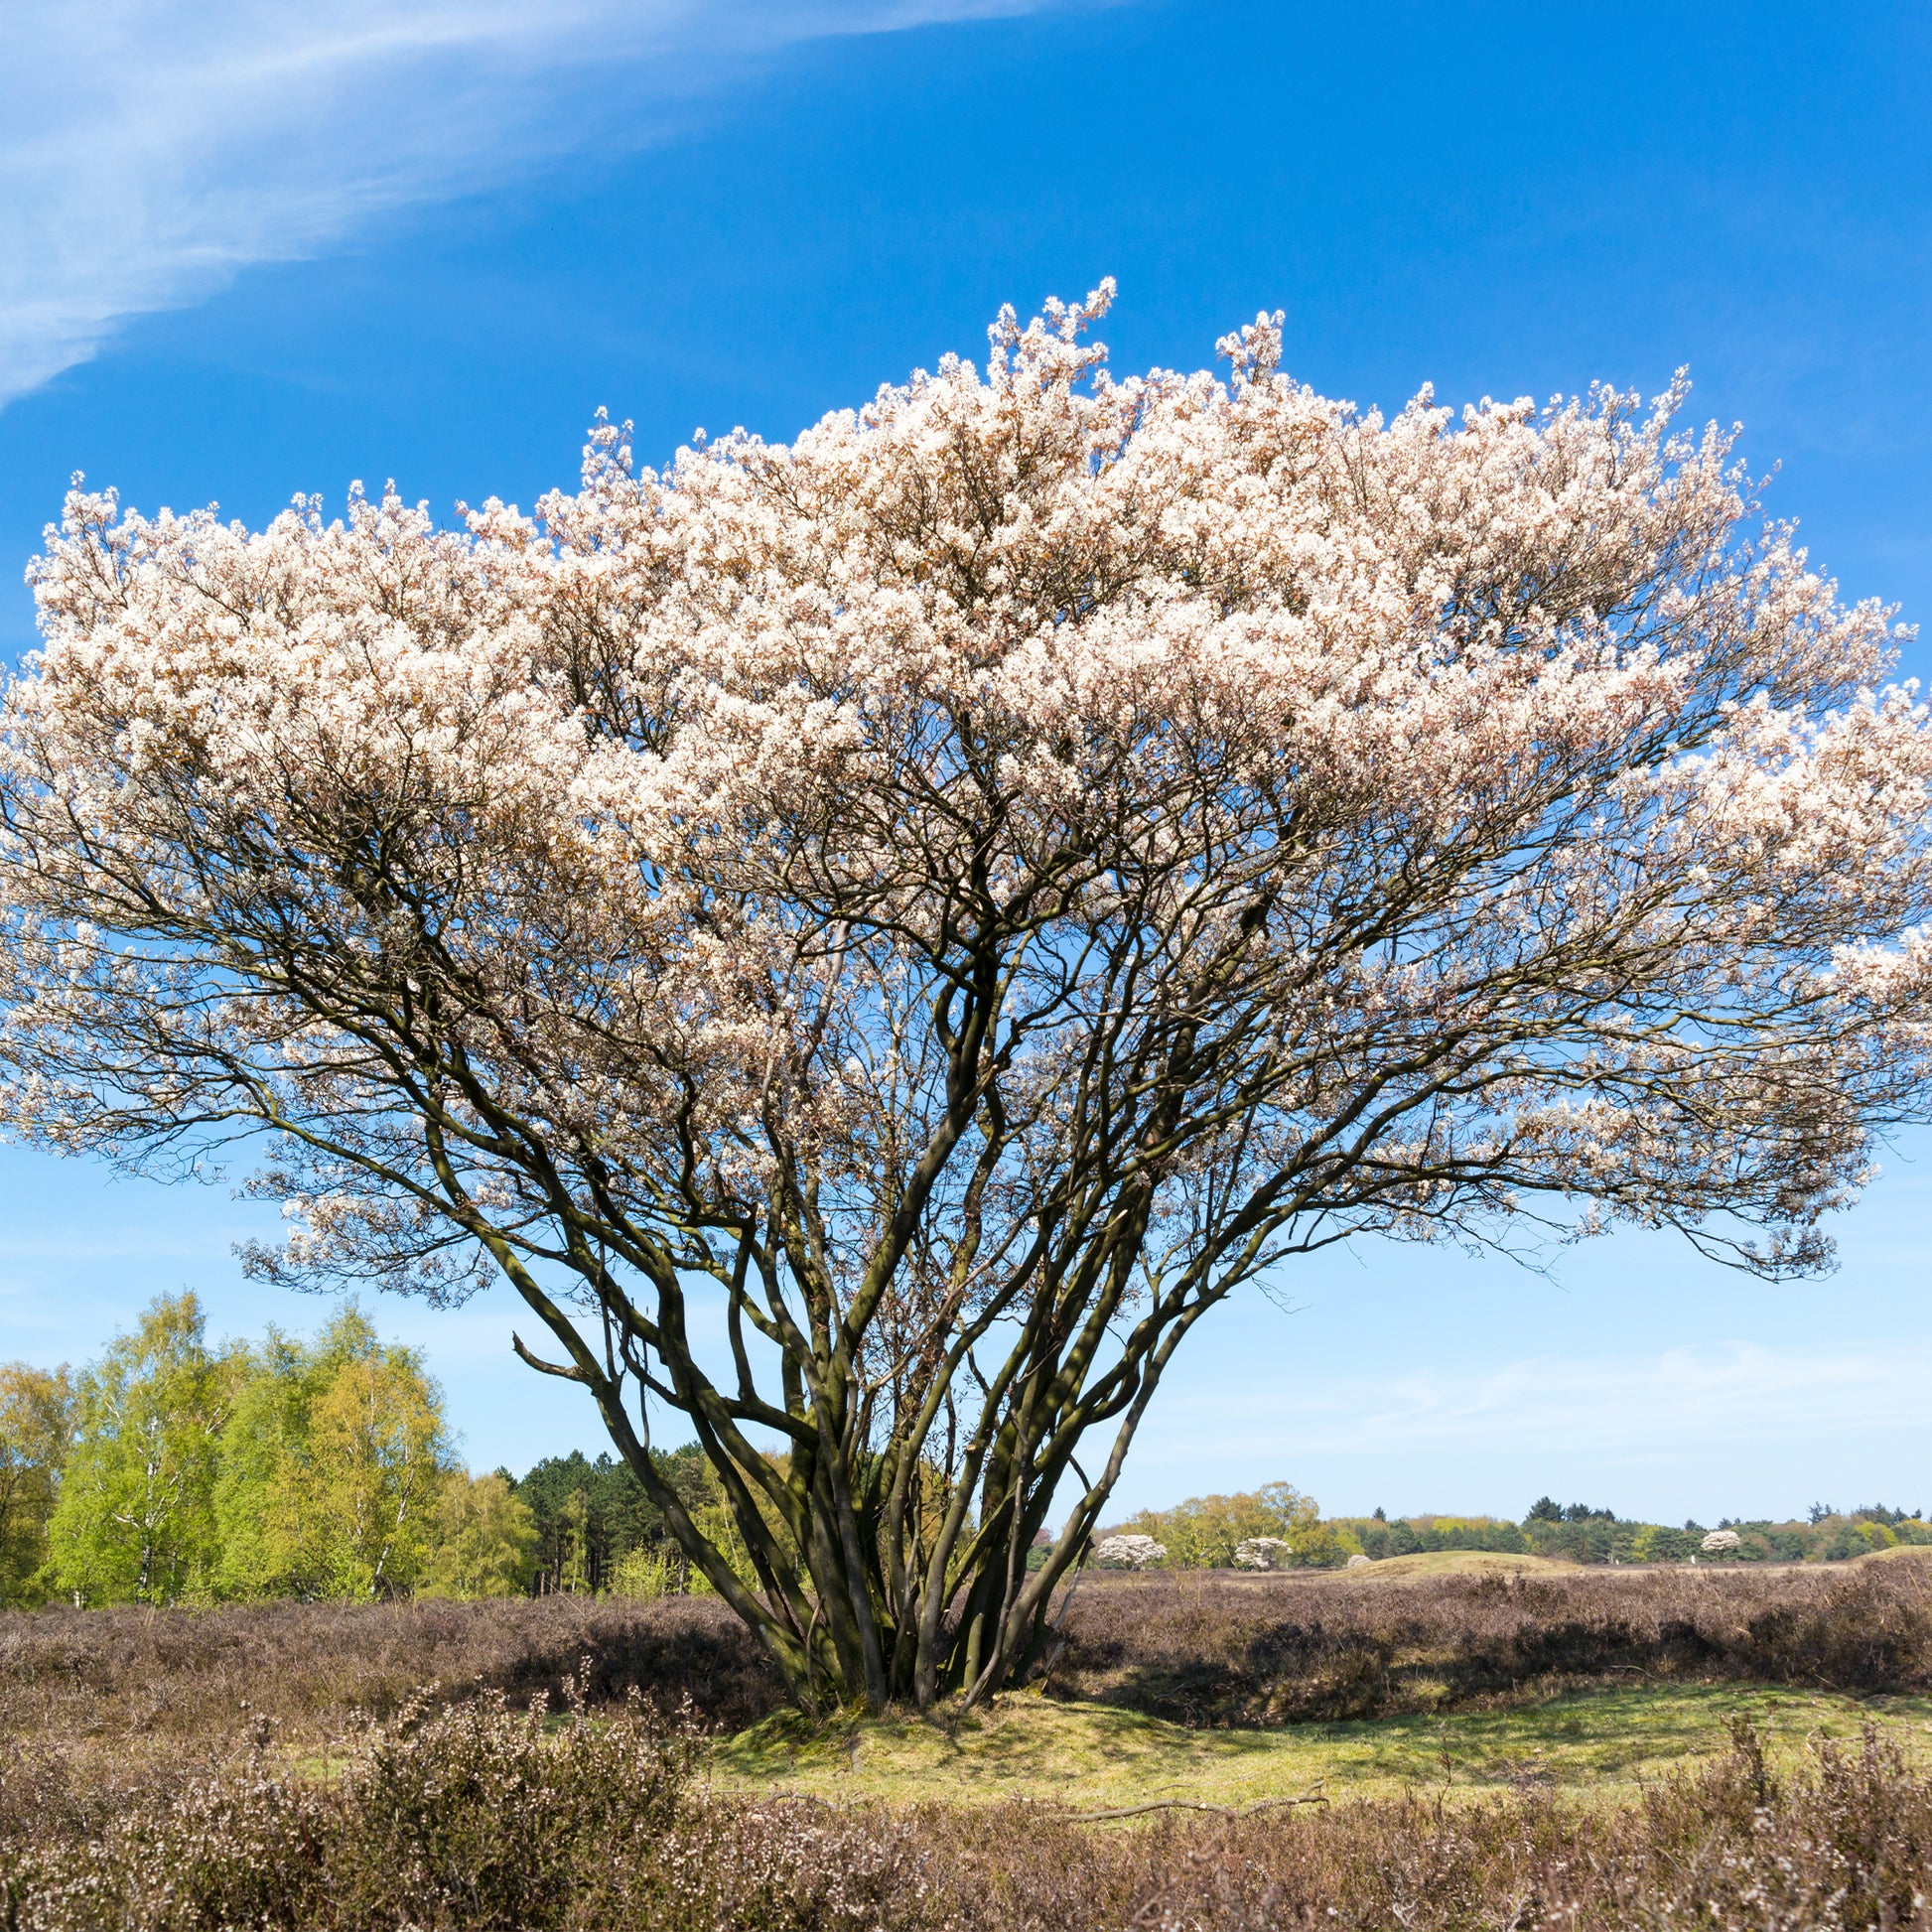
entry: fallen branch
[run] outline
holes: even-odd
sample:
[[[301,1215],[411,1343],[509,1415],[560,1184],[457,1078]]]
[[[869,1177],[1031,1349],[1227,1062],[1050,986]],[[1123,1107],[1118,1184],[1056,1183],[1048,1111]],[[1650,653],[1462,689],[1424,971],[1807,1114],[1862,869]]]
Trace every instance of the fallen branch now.
[[[1327,1805],[1331,1802],[1317,1790],[1306,1795],[1265,1800],[1243,1807],[1220,1806],[1198,1801],[1165,1800],[1093,1812],[1068,1814],[1069,1822],[1084,1823],[1121,1819],[1167,1810],[1184,1810],[1214,1814],[1231,1820],[1246,1818],[1270,1810],[1306,1805]]]

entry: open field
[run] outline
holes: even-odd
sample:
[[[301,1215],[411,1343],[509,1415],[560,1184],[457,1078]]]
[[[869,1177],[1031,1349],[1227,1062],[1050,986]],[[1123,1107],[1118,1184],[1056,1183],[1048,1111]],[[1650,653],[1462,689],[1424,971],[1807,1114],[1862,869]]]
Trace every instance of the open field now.
[[[1546,1569],[1511,1575],[1491,1567],[1536,1560],[1491,1558],[1479,1568],[1391,1575],[1404,1558],[1362,1573],[1266,1577],[1213,1574],[1091,1576],[1078,1588],[1044,1690],[1050,1699],[1128,1709],[1193,1728],[1430,1715],[1538,1702],[1574,1689],[1639,1682],[1781,1685],[1860,1696],[1932,1694],[1932,1565],[1880,1560],[1789,1571]],[[715,1598],[676,1598],[655,1602],[555,1596],[463,1603],[431,1600],[370,1605],[280,1601],[221,1609],[0,1612],[0,1733],[136,1747],[145,1739],[211,1739],[269,1719],[293,1734],[327,1734],[361,1712],[383,1718],[426,1684],[459,1698],[491,1688],[521,1702],[583,1671],[593,1703],[620,1698],[630,1685],[667,1708],[686,1696],[707,1729],[742,1730],[779,1708],[780,1690],[757,1648]]]
[[[199,1932],[205,1927],[672,1928],[811,1932],[860,1923],[890,1932],[1101,1932],[1102,1927],[1514,1926],[1912,1924],[1932,1890],[1932,1581],[1918,1565],[1876,1562],[1800,1572],[1501,1571],[1425,1561],[1429,1569],[1370,1577],[1101,1577],[1082,1586],[1046,1679],[983,1712],[808,1724],[785,1710],[755,1648],[714,1600],[585,1600],[44,1613],[0,1617],[0,1908],[21,1932]],[[1224,1808],[1096,1821],[1093,1812],[1175,1805]]]

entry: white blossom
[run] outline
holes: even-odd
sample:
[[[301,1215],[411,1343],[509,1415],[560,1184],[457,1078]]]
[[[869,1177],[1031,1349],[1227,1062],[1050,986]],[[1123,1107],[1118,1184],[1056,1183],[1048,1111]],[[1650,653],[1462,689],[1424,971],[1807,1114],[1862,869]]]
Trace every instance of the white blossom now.
[[[1113,1534],[1096,1542],[1092,1552],[1094,1561],[1104,1568],[1142,1570],[1165,1562],[1168,1555],[1167,1547],[1150,1536],[1132,1533]]]
[[[1243,1540],[1236,1546],[1233,1556],[1234,1565],[1239,1568],[1263,1571],[1271,1571],[1289,1567],[1293,1556],[1293,1545],[1277,1537],[1262,1536]]]
[[[446,1298],[506,1276],[641,1474],[645,1398],[691,1418],[732,1486],[735,1535],[767,1558],[756,1591],[694,1522],[684,1547],[808,1694],[983,1694],[1029,1653],[1053,1590],[1096,1526],[1171,1349],[1240,1283],[1354,1233],[1497,1244],[1662,1225],[1766,1275],[1824,1266],[1822,1219],[1866,1180],[1879,1135],[1925,1108],[1932,984],[1931,725],[1912,688],[1887,685],[1899,632],[1875,604],[1845,605],[1783,525],[1761,526],[1727,435],[1678,433],[1682,381],[1646,413],[1624,394],[1363,414],[1290,379],[1271,316],[1228,340],[1234,379],[1160,371],[1115,381],[1086,334],[1112,293],[996,324],[984,368],[954,356],[777,446],[738,432],[640,470],[623,427],[599,419],[576,492],[479,508],[450,530],[387,490],[329,520],[306,498],[257,532],[204,512],[143,516],[77,484],[32,575],[44,642],[0,716],[0,1119],[39,1143],[181,1173],[238,1144],[291,1229],[248,1264],[283,1280],[365,1278]],[[734,1348],[720,1375],[693,1351],[684,1297],[695,1279],[723,1298]],[[1020,1562],[1068,1483],[1078,1502],[1041,1568]]]

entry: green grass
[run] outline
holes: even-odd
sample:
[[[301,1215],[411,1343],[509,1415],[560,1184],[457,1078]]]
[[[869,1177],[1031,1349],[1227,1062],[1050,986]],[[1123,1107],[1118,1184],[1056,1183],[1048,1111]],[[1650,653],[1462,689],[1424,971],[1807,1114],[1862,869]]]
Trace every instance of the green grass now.
[[[1367,1566],[1323,1574],[1338,1576],[1350,1582],[1455,1575],[1504,1575],[1575,1574],[1581,1566],[1566,1561],[1522,1554],[1476,1551],[1439,1551],[1392,1558]]]
[[[903,1717],[817,1726],[784,1713],[716,1746],[711,1771],[718,1789],[745,1792],[783,1790],[849,1800],[991,1802],[1025,1799],[1094,1809],[1172,1798],[1237,1806],[1320,1789],[1331,1799],[1393,1796],[1415,1788],[1464,1793],[1533,1785],[1615,1802],[1634,1797],[1643,1784],[1723,1751],[1734,1716],[1749,1716],[1777,1755],[1794,1754],[1813,1736],[1850,1739],[1872,1720],[1897,1732],[1920,1763],[1932,1762],[1932,1701],[1898,1698],[1869,1701],[1749,1686],[1634,1688],[1569,1696],[1511,1711],[1250,1730],[1194,1730],[1111,1707],[1011,1694],[985,1714]]]

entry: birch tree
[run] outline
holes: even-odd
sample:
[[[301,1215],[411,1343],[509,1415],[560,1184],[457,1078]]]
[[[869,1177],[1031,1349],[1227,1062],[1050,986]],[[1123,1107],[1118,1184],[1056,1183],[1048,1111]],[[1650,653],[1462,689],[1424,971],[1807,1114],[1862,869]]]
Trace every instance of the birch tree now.
[[[241,1365],[235,1351],[213,1352],[207,1346],[204,1314],[197,1296],[159,1297],[78,1380],[76,1430],[49,1529],[52,1579],[79,1602],[173,1602],[209,1591],[219,1548],[213,1504],[220,1439]]]
[[[307,1343],[271,1330],[263,1345],[248,1351],[220,1444],[214,1498],[218,1545],[217,1587],[225,1595],[378,1596],[409,1588],[424,1573],[449,1459],[441,1394],[413,1350],[382,1342],[362,1311],[349,1305]]]
[[[48,1372],[18,1361],[0,1364],[0,1605],[19,1606],[39,1602],[45,1591],[44,1568],[49,1552],[47,1533],[73,1436],[75,1401],[71,1377],[66,1366]]]

